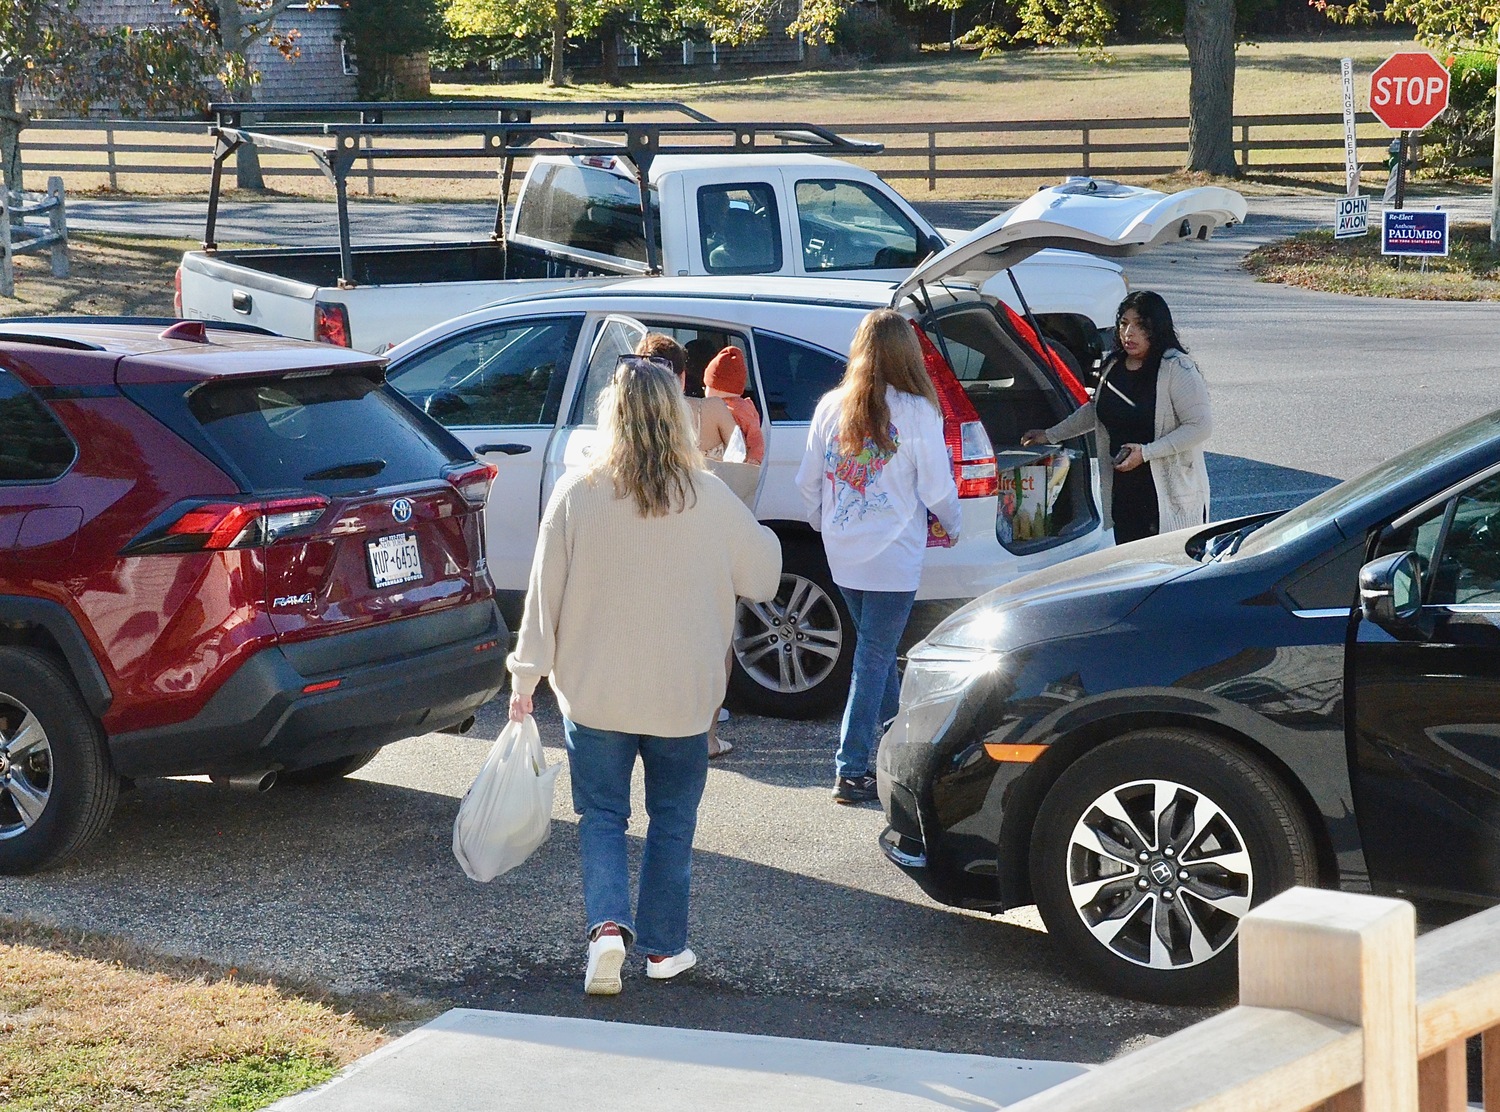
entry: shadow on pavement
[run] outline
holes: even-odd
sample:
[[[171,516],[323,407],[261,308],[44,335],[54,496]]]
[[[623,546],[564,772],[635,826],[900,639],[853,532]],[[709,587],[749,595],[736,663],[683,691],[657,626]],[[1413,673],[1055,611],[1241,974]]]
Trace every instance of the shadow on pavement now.
[[[1206,452],[1212,492],[1210,518],[1220,520],[1273,510],[1289,509],[1338,484],[1341,480],[1330,476],[1239,457]]]

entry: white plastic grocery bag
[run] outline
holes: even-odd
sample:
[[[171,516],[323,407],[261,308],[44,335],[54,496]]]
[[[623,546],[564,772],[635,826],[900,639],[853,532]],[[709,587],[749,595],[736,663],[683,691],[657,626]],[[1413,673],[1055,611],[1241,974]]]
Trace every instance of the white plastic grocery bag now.
[[[519,866],[549,837],[555,780],[562,763],[547,765],[535,720],[528,714],[521,723],[508,721],[460,805],[454,824],[453,853],[470,879],[485,883]]]

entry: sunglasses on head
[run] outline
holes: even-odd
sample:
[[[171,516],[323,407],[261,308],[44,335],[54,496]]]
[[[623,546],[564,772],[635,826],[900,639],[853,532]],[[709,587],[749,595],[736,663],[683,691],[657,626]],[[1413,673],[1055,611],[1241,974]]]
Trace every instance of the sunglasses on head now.
[[[657,370],[675,378],[675,369],[669,361],[660,357],[623,354],[618,357],[615,370],[617,374],[623,371],[634,371]]]

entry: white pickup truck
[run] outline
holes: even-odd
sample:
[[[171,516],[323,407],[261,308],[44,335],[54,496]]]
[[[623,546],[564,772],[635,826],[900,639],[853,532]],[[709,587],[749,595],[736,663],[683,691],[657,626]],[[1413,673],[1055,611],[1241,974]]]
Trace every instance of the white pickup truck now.
[[[873,172],[813,150],[856,151],[870,148],[808,125],[787,125],[772,134],[697,119],[685,125],[594,126],[582,136],[571,130],[590,125],[535,125],[500,131],[508,174],[513,157],[530,157],[530,164],[508,222],[497,218],[495,235],[480,241],[351,245],[345,183],[354,159],[338,156],[352,142],[362,159],[386,153],[376,144],[415,134],[412,124],[323,125],[328,148],[298,138],[221,126],[205,250],[186,252],[177,273],[177,313],[186,318],[250,323],[284,334],[379,352],[442,320],[510,297],[649,275],[774,275],[901,280],[918,261],[943,248],[949,240]],[[217,206],[217,171],[227,153],[242,143],[312,154],[336,182],[340,213],[339,246],[216,250],[212,243]],[[1127,285],[1113,262],[1066,251],[1047,250],[990,281],[985,290],[1035,319],[1078,369],[1091,366]],[[707,132],[733,132],[731,145],[707,145]],[[649,183],[650,210],[643,208],[638,183],[643,170]]]

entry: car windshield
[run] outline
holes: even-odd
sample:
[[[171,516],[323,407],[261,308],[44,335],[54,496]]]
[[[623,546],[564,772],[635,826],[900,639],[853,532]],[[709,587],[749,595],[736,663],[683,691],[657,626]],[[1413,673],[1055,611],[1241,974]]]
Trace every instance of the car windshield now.
[[[1395,482],[1465,453],[1500,435],[1500,410],[1391,458],[1363,475],[1336,486],[1256,529],[1239,546],[1237,555],[1242,557],[1269,550],[1296,540],[1333,519],[1355,513],[1382,494]]]

